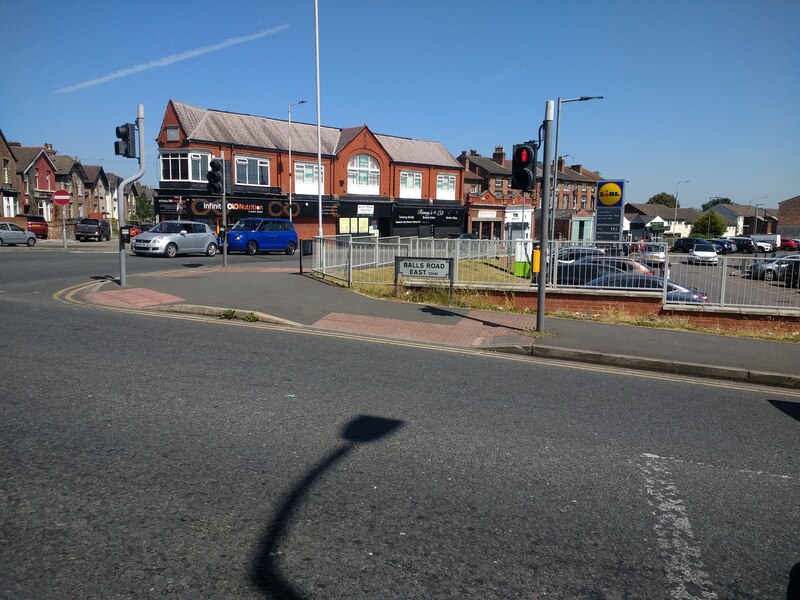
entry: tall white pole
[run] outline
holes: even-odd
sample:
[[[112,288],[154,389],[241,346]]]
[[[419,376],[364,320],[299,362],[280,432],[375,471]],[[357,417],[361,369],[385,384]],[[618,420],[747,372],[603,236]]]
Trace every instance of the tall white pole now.
[[[555,239],[555,215],[557,208],[557,196],[558,174],[558,149],[560,122],[560,115],[562,102],[562,98],[558,96],[557,103],[556,126],[555,135],[553,176],[552,205],[552,212],[551,217],[552,219],[550,233],[550,240]]]
[[[323,176],[321,156],[321,128],[320,124],[321,120],[320,99],[319,36],[318,0],[314,0],[315,27],[315,51],[316,73],[316,92],[317,128],[317,161],[318,171],[317,175],[318,183],[318,237],[323,238],[322,211],[322,180]]]
[[[288,159],[289,165],[288,169],[289,179],[289,202],[288,206],[289,212],[289,220],[292,221],[292,190],[293,176],[292,153],[292,140],[291,136],[292,130],[291,131],[292,122],[291,118],[292,110],[291,112],[292,105],[291,102],[288,106]]]

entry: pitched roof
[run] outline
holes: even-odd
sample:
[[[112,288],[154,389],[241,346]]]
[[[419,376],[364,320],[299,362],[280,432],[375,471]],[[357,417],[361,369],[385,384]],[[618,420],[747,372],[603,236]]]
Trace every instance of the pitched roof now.
[[[289,132],[288,121],[258,116],[199,108],[171,99],[172,105],[188,139],[221,142],[243,146],[281,150],[288,150],[288,140]],[[441,143],[374,133],[376,138],[394,162],[463,168]],[[366,126],[353,127],[344,129],[320,126],[320,143],[322,155],[334,155]],[[317,125],[293,121],[291,132],[292,148],[296,153],[317,154]]]
[[[74,158],[67,155],[51,154],[50,156],[56,168],[56,173],[59,175],[65,175],[70,172],[77,161]]]
[[[38,158],[40,154],[44,153],[45,156],[52,165],[53,161],[46,151],[44,147],[29,147],[21,146],[11,148],[17,162],[17,174],[23,174],[29,170],[29,169]]]
[[[584,175],[568,167],[565,167],[561,170],[559,170],[558,177],[558,181],[567,181],[590,182],[595,182],[599,179],[594,179],[590,177]]]
[[[511,169],[499,164],[490,158],[477,155],[467,155],[466,158],[469,162],[477,165],[492,175],[498,175],[511,176]]]
[[[713,208],[720,208],[729,211],[737,216],[746,217],[755,217],[763,219],[768,218],[774,218],[777,213],[777,209],[764,209],[751,205],[745,205],[733,203],[729,204],[716,204]]]
[[[624,206],[630,208],[641,214],[649,217],[653,217],[657,216],[666,221],[672,221],[677,217],[678,221],[683,221],[689,223],[693,223],[702,213],[696,209],[690,208],[677,208],[677,214],[675,208],[660,204],[636,203],[629,203]]]
[[[107,183],[108,179],[102,166],[94,165],[82,165],[86,176],[86,181],[92,184],[96,182],[100,175],[102,174]]]

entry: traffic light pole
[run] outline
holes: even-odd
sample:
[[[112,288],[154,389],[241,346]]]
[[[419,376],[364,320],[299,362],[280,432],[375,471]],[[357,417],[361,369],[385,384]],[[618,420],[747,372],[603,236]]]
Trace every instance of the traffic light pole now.
[[[552,133],[552,127],[554,108],[554,101],[549,99],[546,103],[544,127],[543,175],[541,200],[542,214],[540,229],[540,252],[539,275],[537,299],[537,320],[536,329],[538,333],[544,331],[546,283],[548,268],[548,251],[549,241],[548,237],[549,213],[549,194],[551,181]]]
[[[222,203],[223,237],[222,246],[223,267],[227,267],[228,262],[227,255],[227,238],[228,234],[227,219],[226,184],[225,150],[221,150],[222,174]]]
[[[120,286],[126,286],[126,259],[125,244],[122,234],[122,229],[125,224],[124,204],[125,188],[129,185],[140,179],[145,173],[145,155],[144,132],[144,110],[142,104],[138,104],[138,115],[136,121],[138,131],[139,143],[139,169],[136,174],[122,181],[117,190],[117,207],[118,217],[119,239],[120,279]]]

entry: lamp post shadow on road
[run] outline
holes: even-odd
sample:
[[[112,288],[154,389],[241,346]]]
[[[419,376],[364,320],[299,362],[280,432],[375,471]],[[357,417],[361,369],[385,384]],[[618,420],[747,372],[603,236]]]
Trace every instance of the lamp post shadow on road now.
[[[292,491],[288,493],[282,505],[263,533],[250,568],[250,580],[259,589],[265,592],[266,596],[278,600],[291,600],[300,599],[304,597],[280,572],[276,559],[278,547],[283,540],[292,517],[318,478],[355,449],[358,445],[377,441],[391,434],[404,425],[404,421],[371,416],[361,415],[348,422],[342,430],[341,437],[344,443],[326,456],[299,481]]]

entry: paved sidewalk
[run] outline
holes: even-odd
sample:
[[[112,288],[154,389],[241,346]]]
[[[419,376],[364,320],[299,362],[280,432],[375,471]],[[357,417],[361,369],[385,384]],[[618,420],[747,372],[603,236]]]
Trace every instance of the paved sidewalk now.
[[[493,350],[643,369],[730,379],[800,388],[800,344],[565,319],[547,318],[545,322],[546,337],[531,336],[536,326],[536,315],[462,309],[373,299],[301,274],[293,267],[246,266],[230,265],[226,267],[180,267],[169,271],[128,276],[128,285],[123,289],[113,282],[106,282],[82,299],[97,304],[147,310],[168,310],[214,314],[227,309],[257,314],[261,320],[361,335]]]

